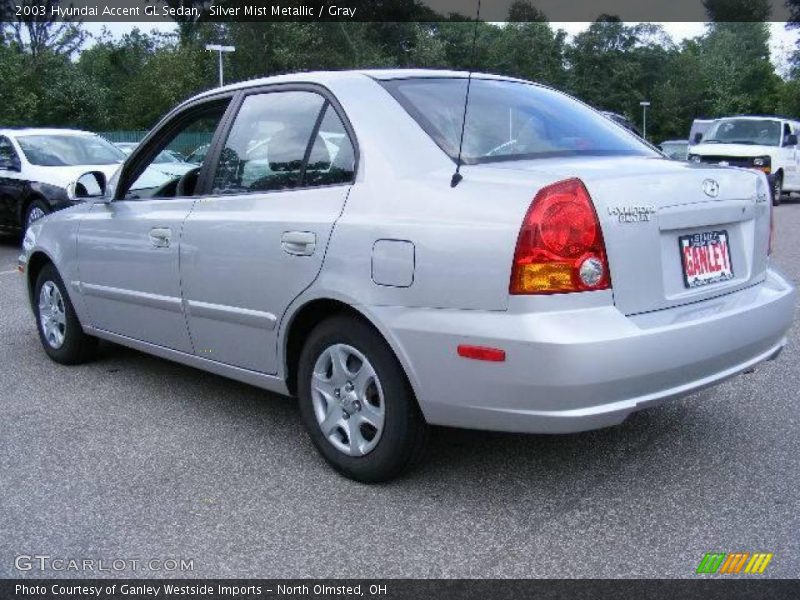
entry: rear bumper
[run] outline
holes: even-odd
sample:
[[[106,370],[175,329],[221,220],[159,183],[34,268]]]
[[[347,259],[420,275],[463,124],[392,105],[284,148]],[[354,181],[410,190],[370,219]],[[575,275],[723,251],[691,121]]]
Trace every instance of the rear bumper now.
[[[565,433],[599,428],[620,423],[634,411],[710,386],[776,356],[787,342],[785,336],[794,315],[795,289],[780,273],[770,270],[764,282],[740,292],[690,305],[629,317],[610,306],[553,312],[492,312],[372,307],[373,316],[393,335],[393,343],[406,367],[428,422],[433,424],[480,429],[540,433]],[[484,362],[457,357],[456,346],[466,343],[505,349],[506,362]]]

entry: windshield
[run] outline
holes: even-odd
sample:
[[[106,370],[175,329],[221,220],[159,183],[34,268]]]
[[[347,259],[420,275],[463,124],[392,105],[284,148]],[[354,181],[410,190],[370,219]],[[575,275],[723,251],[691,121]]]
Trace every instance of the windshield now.
[[[125,154],[119,149],[99,136],[93,135],[28,135],[18,137],[18,141],[28,161],[34,165],[47,166],[103,165],[121,163],[125,158]]]
[[[630,155],[659,156],[636,137],[589,107],[561,93],[532,84],[498,80],[472,79],[464,134],[462,160],[465,164],[558,156],[581,156],[585,155],[616,156]],[[453,159],[457,158],[464,108],[467,80],[463,78],[420,78],[381,82],[384,86],[447,154]]]
[[[775,146],[779,146],[781,139],[781,125],[780,121],[769,119],[723,119],[715,122],[711,125],[701,140],[702,143],[720,143]]]

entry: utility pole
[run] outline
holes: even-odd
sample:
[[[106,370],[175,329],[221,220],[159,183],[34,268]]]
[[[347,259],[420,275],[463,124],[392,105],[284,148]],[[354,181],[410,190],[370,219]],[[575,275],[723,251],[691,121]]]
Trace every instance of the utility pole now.
[[[216,51],[218,54],[219,82],[219,86],[222,87],[224,83],[223,70],[223,53],[228,52],[235,52],[235,46],[226,46],[214,44],[207,44],[204,48],[208,51]]]
[[[647,107],[649,107],[651,103],[648,101],[641,101],[639,106],[642,106],[643,114],[643,137],[646,141],[647,137],[647,133],[646,129],[647,123],[646,119]]]

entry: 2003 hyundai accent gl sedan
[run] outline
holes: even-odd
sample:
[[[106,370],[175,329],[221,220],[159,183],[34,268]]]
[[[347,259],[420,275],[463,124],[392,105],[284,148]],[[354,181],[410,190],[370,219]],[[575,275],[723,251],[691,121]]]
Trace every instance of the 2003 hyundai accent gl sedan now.
[[[101,175],[89,173],[76,182],[76,193],[87,201],[32,225],[21,258],[43,347],[52,360],[70,365],[88,359],[98,337],[298,398],[302,419],[316,447],[335,469],[359,481],[393,478],[420,456],[428,424],[518,432],[572,432],[618,424],[636,410],[721,381],[776,356],[784,346],[796,296],[793,287],[769,264],[772,206],[763,172],[673,162],[594,110],[559,92],[529,82],[481,74],[472,76],[459,176],[455,176],[468,78],[466,73],[434,71],[364,71],[279,76],[208,91],[180,105],[158,125],[106,185]],[[159,153],[191,135],[209,146],[199,167],[154,189],[135,184]]]

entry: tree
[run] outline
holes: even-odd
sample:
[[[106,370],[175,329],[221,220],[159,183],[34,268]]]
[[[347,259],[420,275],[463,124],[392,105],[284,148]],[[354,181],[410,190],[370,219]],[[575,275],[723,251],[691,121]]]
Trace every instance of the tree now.
[[[19,51],[27,52],[36,59],[44,52],[50,52],[57,55],[71,57],[82,47],[87,38],[87,34],[79,22],[74,22],[69,19],[55,21],[50,17],[52,9],[61,4],[61,0],[0,0],[3,4],[3,14],[15,15],[16,11],[11,10],[11,6],[16,5],[32,7],[41,7],[44,12],[43,16],[33,16],[0,23],[4,30],[3,37],[11,39]]]
[[[705,78],[709,95],[709,110],[713,116],[741,113],[761,113],[774,111],[780,81],[770,61],[768,25],[762,21],[769,16],[769,5],[767,0],[703,0],[712,22],[707,25],[707,32],[699,44],[700,68]]]

